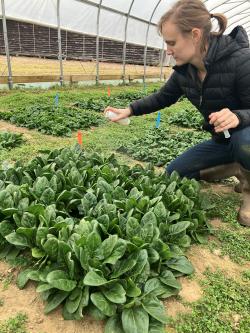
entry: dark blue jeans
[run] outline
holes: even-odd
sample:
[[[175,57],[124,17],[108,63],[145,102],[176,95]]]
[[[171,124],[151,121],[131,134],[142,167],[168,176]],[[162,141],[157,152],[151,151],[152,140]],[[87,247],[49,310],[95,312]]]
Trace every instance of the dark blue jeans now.
[[[246,169],[250,171],[250,126],[231,134],[231,138],[225,142],[219,143],[212,140],[205,141],[189,149],[172,161],[166,168],[167,173],[170,174],[174,171],[177,171],[181,177],[194,178],[198,180],[200,179],[200,170],[206,169],[214,166],[236,162],[240,164]]]

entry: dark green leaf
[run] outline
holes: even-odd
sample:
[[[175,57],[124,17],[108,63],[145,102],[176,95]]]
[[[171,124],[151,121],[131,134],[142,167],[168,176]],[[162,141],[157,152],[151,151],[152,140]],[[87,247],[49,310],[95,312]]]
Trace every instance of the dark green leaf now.
[[[149,324],[149,317],[146,311],[144,311],[142,307],[135,307],[128,309],[124,309],[122,313],[122,325],[125,332],[126,333],[140,333],[144,332],[146,333],[148,332]]]

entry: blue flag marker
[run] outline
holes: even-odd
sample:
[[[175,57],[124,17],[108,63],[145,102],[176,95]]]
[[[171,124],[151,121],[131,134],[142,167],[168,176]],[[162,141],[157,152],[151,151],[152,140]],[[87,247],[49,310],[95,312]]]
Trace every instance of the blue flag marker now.
[[[55,97],[55,103],[56,107],[58,107],[59,101],[59,94],[57,93]]]
[[[156,128],[158,129],[160,125],[161,118],[161,114],[162,113],[158,112],[156,122]]]

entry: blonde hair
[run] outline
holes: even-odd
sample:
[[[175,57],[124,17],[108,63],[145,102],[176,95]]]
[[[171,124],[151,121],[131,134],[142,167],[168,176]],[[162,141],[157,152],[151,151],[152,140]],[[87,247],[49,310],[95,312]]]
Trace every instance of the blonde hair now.
[[[162,34],[163,24],[170,20],[175,24],[176,24],[182,34],[186,34],[192,31],[193,28],[198,28],[202,30],[201,52],[204,52],[206,44],[209,39],[210,34],[215,35],[222,35],[226,29],[227,25],[227,18],[222,14],[218,13],[210,14],[202,1],[198,0],[180,0],[174,4],[172,8],[165,13],[161,18],[158,24],[158,31],[161,36]],[[217,19],[219,27],[219,32],[211,32],[212,26],[211,18]]]

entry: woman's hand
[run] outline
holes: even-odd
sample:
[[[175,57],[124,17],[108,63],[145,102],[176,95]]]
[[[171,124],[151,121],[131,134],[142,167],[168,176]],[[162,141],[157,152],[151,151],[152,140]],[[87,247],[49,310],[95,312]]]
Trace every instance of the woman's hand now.
[[[110,119],[111,121],[116,122],[120,120],[131,116],[131,112],[130,108],[120,109],[109,106],[104,110],[104,114],[105,114],[109,111],[113,112],[113,113],[117,114],[117,117]]]
[[[233,113],[230,109],[226,108],[225,108],[221,110],[220,111],[211,113],[209,116],[209,123],[212,125],[214,125],[214,129],[216,133],[222,132],[231,128],[236,128],[239,124],[239,120],[235,113]]]

